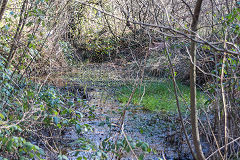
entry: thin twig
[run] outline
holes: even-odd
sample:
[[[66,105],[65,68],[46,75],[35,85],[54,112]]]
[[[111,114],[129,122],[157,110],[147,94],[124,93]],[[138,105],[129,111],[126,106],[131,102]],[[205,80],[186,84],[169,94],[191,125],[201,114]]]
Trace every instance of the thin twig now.
[[[219,152],[219,149],[221,151],[223,149],[227,146],[239,140],[240,140],[240,137],[239,137],[235,139],[225,145],[218,149],[205,159],[207,160],[210,159],[212,156],[218,152]]]

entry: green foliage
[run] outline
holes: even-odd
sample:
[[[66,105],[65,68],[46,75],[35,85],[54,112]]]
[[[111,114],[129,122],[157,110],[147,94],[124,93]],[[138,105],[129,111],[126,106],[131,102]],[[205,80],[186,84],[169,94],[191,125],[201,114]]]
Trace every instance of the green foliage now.
[[[69,65],[74,65],[78,63],[78,58],[77,60],[76,55],[74,49],[69,42],[61,41],[59,43],[61,47],[67,62],[68,62]]]
[[[231,13],[227,14],[229,15],[226,15],[225,19],[225,23],[224,23],[225,25],[230,27],[232,32],[238,35],[239,37],[240,35],[240,8],[234,8]]]
[[[97,151],[94,157],[97,159],[106,159],[107,157],[107,153],[112,153],[117,157],[121,159],[124,152],[127,153],[129,153],[133,151],[135,152],[137,149],[141,153],[138,158],[140,159],[140,160],[144,158],[145,154],[153,152],[152,151],[152,149],[150,148],[148,143],[141,141],[137,140],[137,141],[132,139],[130,136],[127,136],[127,139],[126,137],[120,138],[116,141],[110,140],[112,139],[107,138],[103,140],[98,152]]]
[[[31,159],[35,158],[42,159],[41,156],[45,155],[44,151],[40,148],[38,146],[31,144],[33,143],[27,142],[24,138],[20,137],[14,137],[16,136],[11,137],[7,137],[6,135],[3,134],[7,134],[8,135],[16,129],[18,130],[22,130],[20,128],[16,128],[19,126],[15,126],[11,128],[9,129],[11,130],[2,130],[1,135],[0,133],[1,150],[4,152],[13,153],[17,151],[19,158],[22,159],[28,158]]]
[[[86,48],[88,55],[87,57],[90,61],[95,62],[103,62],[107,60],[108,60],[110,55],[114,54],[115,50],[115,41],[111,39],[98,39],[98,38],[92,41],[90,39],[89,43],[86,44]]]
[[[132,102],[135,105],[141,105],[146,109],[152,111],[177,111],[175,96],[173,90],[173,86],[171,81],[169,82],[145,82],[142,86],[141,88],[137,87],[135,94],[133,95]],[[181,106],[183,110],[186,110],[187,105],[189,105],[190,101],[189,96],[190,98],[190,91],[189,87],[178,83],[179,88],[182,93],[182,98],[180,95]],[[132,93],[133,87],[132,85],[126,85],[121,87],[117,93],[117,98],[120,102],[125,103],[127,102],[131,93]],[[197,102],[198,106],[200,106],[204,104],[206,100],[206,99],[203,93],[198,91],[197,96]],[[186,101],[186,104],[183,102]]]
[[[2,85],[0,93],[2,100],[4,100],[9,104],[1,106],[0,117],[0,129],[1,127],[0,136],[0,144],[1,152],[5,152],[7,154],[5,155],[17,153],[17,157],[21,159],[26,158],[32,158],[37,157],[41,160],[40,155],[44,155],[44,153],[42,149],[41,149],[37,146],[27,141],[22,137],[15,136],[23,133],[24,123],[17,123],[18,121],[20,122],[24,115],[23,115],[25,111],[29,111],[28,104],[24,103],[24,100],[23,102],[23,106],[16,101],[12,97],[13,93],[16,97],[16,95],[20,94],[20,91],[14,86],[9,83],[10,79],[9,70],[1,67],[0,70],[1,74],[0,77],[1,81],[1,85]],[[25,93],[25,98],[26,98],[30,96],[29,92],[22,92],[21,93],[23,97]],[[0,63],[0,66],[3,66],[3,63]],[[14,106],[14,110],[12,110],[13,108]],[[27,99],[22,99],[25,100]]]
[[[31,131],[34,127],[38,128],[40,123],[43,126],[40,128],[51,127],[58,129],[63,129],[67,127],[71,127],[75,126],[77,133],[81,134],[92,130],[91,126],[87,124],[83,124],[81,121],[83,117],[82,113],[74,109],[74,104],[76,104],[72,102],[72,97],[59,92],[56,88],[47,86],[40,86],[30,81],[25,80],[21,81],[21,88],[17,85],[13,85],[11,75],[12,74],[11,70],[4,67],[4,60],[2,57],[0,60],[0,80],[1,88],[0,92],[1,100],[6,103],[1,103],[0,118],[0,144],[1,152],[4,152],[5,158],[15,155],[15,158],[18,159],[30,158],[30,159],[44,157],[45,155],[42,149],[28,140],[32,136]],[[89,116],[94,117],[94,107],[88,107],[90,112]],[[77,99],[77,103],[84,107],[85,103],[83,103],[81,99]],[[13,76],[17,79],[19,76]],[[62,156],[63,160],[66,157]],[[39,87],[41,89],[39,92]]]

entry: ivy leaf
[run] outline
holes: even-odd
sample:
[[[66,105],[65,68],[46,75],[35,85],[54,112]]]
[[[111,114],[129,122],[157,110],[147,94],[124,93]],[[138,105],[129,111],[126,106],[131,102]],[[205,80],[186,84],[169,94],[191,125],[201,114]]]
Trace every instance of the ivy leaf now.
[[[30,27],[33,23],[34,22],[29,22],[25,25],[28,27]]]
[[[138,159],[140,160],[144,160],[144,154],[141,154]]]
[[[81,133],[82,130],[82,126],[80,124],[76,124],[75,126],[77,133]]]
[[[59,120],[59,118],[57,117],[53,117],[53,120],[56,125],[58,124]]]
[[[33,146],[33,144],[29,142],[27,142],[24,144],[28,152],[32,150]]]
[[[43,149],[41,148],[40,147],[39,152],[41,155],[45,155],[45,153]]]
[[[8,30],[9,30],[9,25],[5,25],[5,29]]]
[[[12,139],[9,141],[8,142],[6,147],[9,152],[12,151],[13,143]]]
[[[149,148],[147,143],[144,143],[141,145],[141,148],[145,153],[148,149]]]
[[[138,147],[140,147],[143,143],[144,142],[139,142],[135,145]]]
[[[5,117],[1,112],[0,114],[0,118],[3,120]]]

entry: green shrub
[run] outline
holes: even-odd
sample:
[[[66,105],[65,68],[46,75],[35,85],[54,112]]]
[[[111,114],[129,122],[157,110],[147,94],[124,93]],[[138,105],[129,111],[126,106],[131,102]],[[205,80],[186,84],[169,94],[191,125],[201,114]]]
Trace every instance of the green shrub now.
[[[16,83],[20,76],[16,74],[12,77],[12,70],[4,68],[4,59],[0,56],[0,86],[1,84],[0,95],[1,99],[0,104],[0,155],[5,156],[0,158],[17,159],[40,159],[45,157],[44,149],[34,143],[42,141],[45,139],[39,140],[38,137],[45,138],[40,136],[39,137],[34,134],[37,130],[40,135],[44,133],[51,132],[52,129],[56,130],[55,134],[62,133],[58,130],[63,130],[69,127],[75,127],[77,133],[81,135],[83,131],[86,132],[91,130],[91,126],[82,123],[83,114],[80,112],[74,109],[76,103],[80,106],[77,107],[86,107],[80,98],[75,101],[77,102],[73,102],[72,97],[59,92],[59,89],[49,86],[41,86],[29,80],[23,79],[17,83]],[[91,116],[93,116],[93,112],[91,109]]]

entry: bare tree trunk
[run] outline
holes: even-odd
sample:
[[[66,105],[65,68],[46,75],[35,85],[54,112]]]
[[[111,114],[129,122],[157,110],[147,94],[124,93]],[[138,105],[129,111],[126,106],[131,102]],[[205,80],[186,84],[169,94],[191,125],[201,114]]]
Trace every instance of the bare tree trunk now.
[[[192,129],[193,141],[196,152],[197,159],[199,160],[203,160],[205,159],[204,154],[203,154],[201,145],[200,140],[198,125],[198,119],[196,101],[196,42],[195,42],[192,40],[191,43],[190,54],[191,54],[190,73],[190,90],[191,108],[191,121]],[[199,17],[203,0],[197,0],[196,5],[194,11],[193,18],[191,26],[192,34],[192,39],[196,39],[196,34]]]
[[[4,12],[5,11],[8,0],[3,0],[1,4],[0,2],[1,6],[0,11],[0,22],[3,16]]]

